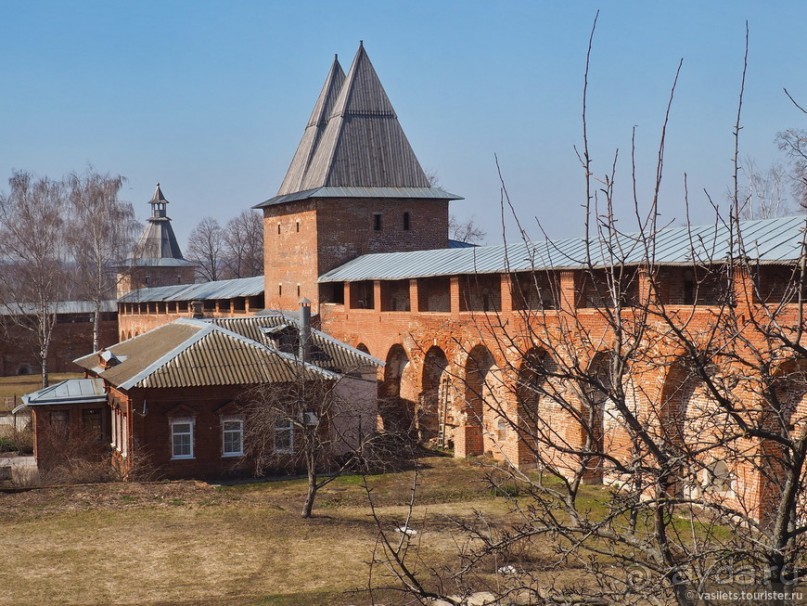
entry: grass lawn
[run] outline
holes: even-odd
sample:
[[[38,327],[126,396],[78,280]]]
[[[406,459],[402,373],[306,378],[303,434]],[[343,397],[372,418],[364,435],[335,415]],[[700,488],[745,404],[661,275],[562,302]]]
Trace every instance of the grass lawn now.
[[[315,518],[307,521],[298,517],[305,491],[304,480],[293,480],[221,486],[195,482],[119,483],[47,488],[18,493],[0,493],[0,604],[143,604],[276,605],[291,606],[368,604],[369,567],[378,533],[359,477],[341,477],[323,490],[315,508]],[[420,502],[410,526],[419,529],[419,556],[424,564],[438,568],[456,564],[457,538],[454,523],[447,518],[471,518],[476,510],[486,513],[493,522],[507,517],[509,501],[492,493],[483,483],[480,466],[446,457],[431,456],[421,459]],[[413,472],[399,472],[368,478],[386,528],[392,530],[404,521]],[[397,584],[382,567],[374,569],[373,586],[382,590],[378,601],[388,604],[400,603],[402,597],[389,589]]]

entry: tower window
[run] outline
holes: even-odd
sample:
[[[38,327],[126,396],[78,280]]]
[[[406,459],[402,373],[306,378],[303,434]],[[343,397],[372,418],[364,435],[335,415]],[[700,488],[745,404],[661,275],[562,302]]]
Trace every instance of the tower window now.
[[[281,226],[279,222],[277,225],[277,234],[280,234],[281,232]]]
[[[408,231],[411,229],[410,218],[410,213],[408,212],[404,212],[403,215],[403,230]]]
[[[278,284],[278,295],[281,296],[282,296],[282,284]]]
[[[300,220],[296,221],[296,232],[299,233],[300,231]]]
[[[301,293],[301,289],[299,284],[297,284],[297,297],[299,297]]]
[[[381,231],[382,229],[382,214],[380,213],[374,213],[373,218],[373,227],[374,231]]]

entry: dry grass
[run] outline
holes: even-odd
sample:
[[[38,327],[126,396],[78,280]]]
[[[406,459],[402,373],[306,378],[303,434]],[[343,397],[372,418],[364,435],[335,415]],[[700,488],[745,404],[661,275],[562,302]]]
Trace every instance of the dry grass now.
[[[121,483],[52,488],[12,494],[0,493],[0,604],[153,604],[265,605],[368,604],[368,595],[354,592],[367,588],[369,563],[377,534],[359,477],[340,478],[324,490],[312,520],[304,521],[298,515],[304,493],[304,482],[296,480],[217,487],[197,482]],[[507,501],[494,496],[481,482],[482,471],[469,463],[438,457],[422,459],[425,468],[420,489],[424,504],[418,507],[414,524],[422,530],[423,547],[420,554],[429,565],[439,567],[453,563],[456,557],[454,526],[445,516],[470,517],[475,509],[485,511],[495,520],[507,515]],[[369,478],[386,524],[391,528],[401,523],[413,474],[402,472]],[[396,604],[397,594],[382,589],[395,583],[377,568],[374,584],[381,588],[384,603]]]

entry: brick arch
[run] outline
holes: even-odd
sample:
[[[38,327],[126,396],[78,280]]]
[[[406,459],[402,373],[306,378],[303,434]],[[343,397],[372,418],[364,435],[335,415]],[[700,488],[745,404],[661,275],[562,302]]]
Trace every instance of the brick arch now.
[[[371,355],[369,349],[363,342],[359,342],[355,347],[355,348],[364,353]]]
[[[412,386],[408,381],[412,366],[409,355],[401,344],[393,344],[387,353],[382,382],[379,388],[379,411],[382,423],[385,431],[404,432],[410,432],[414,415],[415,403],[406,397]]]
[[[466,358],[464,372],[466,426],[468,430],[466,437],[466,454],[476,454],[489,453],[499,460],[506,456],[504,450],[516,442],[517,437],[512,430],[512,423],[507,420],[514,418],[514,411],[510,409],[502,372],[493,355],[485,346],[480,344],[472,348]]]
[[[517,374],[516,392],[519,441],[519,465],[531,465],[556,467],[557,448],[565,439],[556,428],[568,426],[569,419],[565,419],[560,424],[558,411],[563,409],[557,405],[559,394],[557,381],[550,378],[551,373],[557,373],[557,364],[544,348],[532,347],[524,353],[518,365]]]
[[[453,446],[454,409],[453,404],[453,387],[449,370],[449,363],[445,352],[438,346],[434,345],[428,349],[423,359],[423,365],[421,379],[422,390],[420,394],[417,420],[419,439],[438,439],[440,447],[449,447]]]

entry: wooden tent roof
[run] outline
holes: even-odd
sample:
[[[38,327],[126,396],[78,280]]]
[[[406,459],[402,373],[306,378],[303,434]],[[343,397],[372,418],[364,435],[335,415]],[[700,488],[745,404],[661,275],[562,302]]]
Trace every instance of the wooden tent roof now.
[[[311,197],[391,197],[383,192],[395,191],[395,197],[407,198],[459,199],[459,197],[431,185],[405,135],[392,105],[362,44],[361,43],[347,76],[343,76],[338,61],[334,61],[297,150],[277,195],[255,208]],[[359,195],[342,195],[347,190]]]

